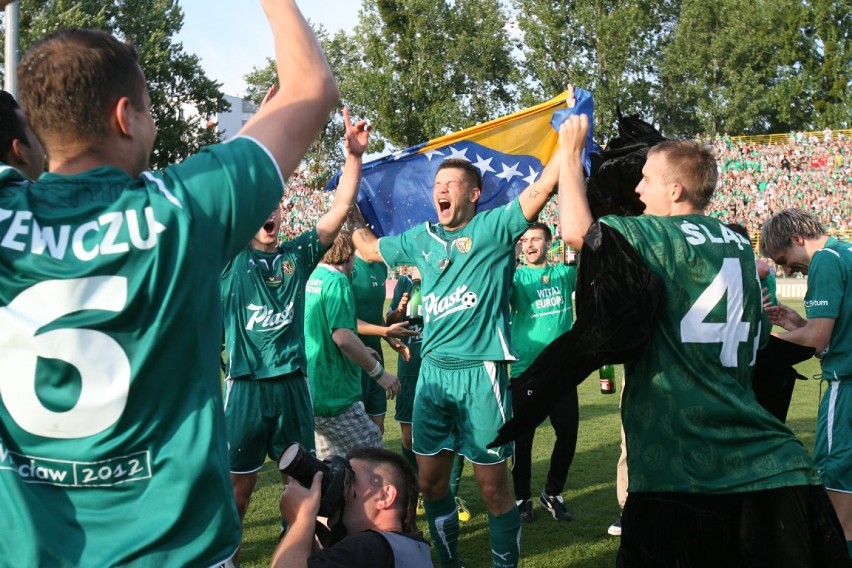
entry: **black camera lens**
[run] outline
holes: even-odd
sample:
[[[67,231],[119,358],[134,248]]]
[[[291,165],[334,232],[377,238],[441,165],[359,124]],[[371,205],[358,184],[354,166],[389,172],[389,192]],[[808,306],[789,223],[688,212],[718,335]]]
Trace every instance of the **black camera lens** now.
[[[278,462],[278,469],[297,481],[306,488],[310,488],[314,476],[317,471],[322,471],[326,476],[328,470],[327,466],[312,455],[303,447],[297,443],[292,443],[281,455]]]
[[[341,511],[345,501],[345,493],[350,485],[353,474],[349,462],[341,456],[330,456],[323,461],[319,460],[301,445],[297,443],[293,443],[283,451],[278,461],[278,467],[280,471],[294,479],[306,488],[310,488],[315,474],[320,471],[324,474],[321,483],[321,498],[319,514],[325,517],[332,517]]]

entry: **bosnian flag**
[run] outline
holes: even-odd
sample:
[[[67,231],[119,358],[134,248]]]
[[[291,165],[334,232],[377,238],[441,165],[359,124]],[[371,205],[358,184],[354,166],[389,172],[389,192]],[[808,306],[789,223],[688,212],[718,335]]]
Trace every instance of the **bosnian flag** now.
[[[556,149],[559,125],[571,114],[586,114],[592,124],[593,104],[591,93],[582,89],[574,88],[575,105],[569,109],[566,103],[568,91],[546,102],[488,122],[434,139],[367,163],[362,166],[362,178],[357,202],[364,217],[377,236],[398,234],[417,224],[427,221],[436,222],[437,216],[432,201],[432,185],[439,165],[444,159],[455,158],[469,161],[479,170],[483,180],[478,210],[486,210],[508,203],[538,179],[546,163]],[[589,153],[601,151],[594,141],[590,126],[583,157],[586,172],[590,168]],[[327,189],[336,187],[340,176],[339,172],[328,182]]]

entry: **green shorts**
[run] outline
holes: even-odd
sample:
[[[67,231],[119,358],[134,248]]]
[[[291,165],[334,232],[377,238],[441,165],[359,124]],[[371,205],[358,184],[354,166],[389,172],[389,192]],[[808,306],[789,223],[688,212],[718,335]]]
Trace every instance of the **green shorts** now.
[[[502,462],[512,455],[512,444],[506,444],[498,448],[486,449],[487,445],[493,441],[500,427],[511,418],[511,404],[507,397],[507,367],[504,363],[488,361],[466,361],[454,359],[440,359],[426,356],[423,360],[416,388],[413,416],[413,451],[423,455],[434,455],[443,450],[456,451],[475,464],[493,464]]]
[[[813,454],[815,464],[826,489],[844,492],[852,492],[852,380],[847,379],[842,381],[827,381],[828,388],[821,401],[818,413],[816,433]]]
[[[292,442],[298,442],[310,451],[314,450],[314,420],[307,379],[300,371],[280,377],[260,380],[232,379],[226,380],[225,414],[231,473],[243,474],[255,472],[261,468],[267,456],[276,462],[281,454]]]
[[[415,392],[418,378],[416,375],[399,375],[398,377],[401,387],[399,394],[395,397],[395,421],[402,423],[411,423],[412,421]]]

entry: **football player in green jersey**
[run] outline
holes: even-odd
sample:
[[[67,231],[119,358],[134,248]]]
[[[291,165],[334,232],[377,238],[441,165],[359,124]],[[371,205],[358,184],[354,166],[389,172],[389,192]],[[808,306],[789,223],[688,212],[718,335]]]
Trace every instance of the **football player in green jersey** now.
[[[803,318],[788,306],[780,305],[767,308],[771,321],[787,330],[778,336],[788,341],[814,348],[822,363],[822,379],[828,382],[828,389],[820,404],[814,450],[814,460],[843,528],[849,552],[852,557],[852,244],[828,236],[819,220],[811,214],[799,209],[787,209],[774,214],[763,226],[761,242],[762,250],[789,274],[797,271],[808,276],[808,285],[804,303],[807,319]]]
[[[354,297],[349,279],[354,265],[354,250],[349,233],[342,231],[308,280],[305,290],[305,321],[304,326],[305,346],[314,412],[317,456],[323,458],[332,455],[343,455],[356,446],[383,447],[382,435],[378,427],[366,414],[362,400],[361,371],[365,372],[385,390],[387,398],[394,398],[401,388],[397,378],[386,370],[373,350],[365,346],[356,334],[357,324]]]
[[[558,160],[549,160],[540,177],[509,204],[480,213],[476,211],[481,192],[481,172],[466,159],[446,159],[439,167],[434,178],[433,201],[439,223],[421,224],[397,236],[378,238],[362,224],[355,232],[355,244],[366,261],[383,261],[390,266],[415,265],[421,272],[424,323],[421,366],[413,412],[413,448],[417,456],[420,486],[431,533],[441,566],[459,566],[458,544],[459,520],[457,506],[450,488],[450,477],[457,452],[471,461],[488,513],[492,564],[504,567],[517,566],[519,554],[520,516],[510,489],[506,461],[511,454],[511,444],[488,450],[487,446],[512,413],[507,399],[508,363],[517,359],[510,342],[508,301],[514,261],[514,244],[546,204],[558,180]]]
[[[0,170],[0,357],[3,371],[0,376],[0,559],[19,566],[213,566],[228,560],[240,542],[240,526],[230,484],[219,361],[222,328],[219,275],[226,262],[247,243],[282,195],[286,176],[296,167],[337,101],[338,90],[317,40],[293,0],[262,0],[275,40],[280,93],[254,116],[230,143],[210,145],[181,163],[147,172],[156,132],[146,80],[132,46],[98,30],[57,30],[36,43],[23,57],[19,70],[20,104],[49,158],[48,172],[30,182],[11,167]]]
[[[378,263],[369,263],[360,258],[356,250],[351,278],[351,282],[356,309],[358,338],[378,355],[380,363],[384,365],[381,341],[383,337],[392,349],[400,354],[400,358],[406,360],[410,357],[409,347],[399,339],[416,335],[413,331],[407,329],[408,321],[400,321],[386,326],[384,320],[384,305],[386,294],[387,267]],[[387,399],[385,391],[365,371],[362,375],[362,399],[367,413],[383,435],[385,430],[384,420],[387,409]]]
[[[310,450],[314,450],[314,425],[304,351],[304,288],[309,276],[342,227],[358,191],[362,158],[369,141],[369,127],[366,121],[351,122],[348,108],[343,107],[344,143],[348,155],[332,206],[317,222],[314,228],[291,240],[279,244],[280,208],[276,209],[243,250],[228,263],[222,274],[221,289],[224,314],[226,365],[226,387],[225,410],[233,490],[240,518],[244,517],[260,470],[267,456],[274,460],[292,443],[297,442]]]
[[[573,322],[572,297],[575,285],[576,268],[562,263],[548,263],[547,254],[552,244],[551,230],[546,224],[536,222],[519,238],[520,250],[524,254],[523,263],[515,272],[512,285],[511,304],[513,344],[518,352],[519,360],[511,365],[511,378],[519,377],[551,341],[571,329]],[[539,502],[555,520],[572,521],[561,494],[576,450],[579,421],[577,388],[567,388],[564,395],[553,401],[549,415],[556,437],[552,450],[546,484],[539,496]],[[533,513],[531,487],[531,456],[535,432],[531,431],[515,440],[512,475],[516,500],[523,522],[533,522]],[[512,395],[513,414],[521,413],[525,403],[532,394],[532,390],[514,389]]]
[[[787,427],[759,405],[750,386],[756,352],[769,333],[750,242],[703,212],[717,185],[717,163],[711,151],[694,141],[664,141],[650,148],[636,191],[646,210],[638,217],[603,216],[597,229],[614,232],[633,247],[650,270],[663,279],[665,291],[656,328],[642,355],[627,363],[621,415],[627,443],[629,491],[622,517],[623,529],[618,566],[762,566],[785,567],[848,565],[842,532],[807,451]],[[585,192],[581,153],[589,125],[586,116],[574,116],[561,125],[560,152],[564,155],[559,184],[560,228],[565,241],[578,249],[593,222]]]
[[[18,104],[10,93],[0,90],[0,162],[4,163],[17,169],[29,178],[34,180],[38,178],[44,170],[45,154],[42,144],[33,132]]]
[[[406,321],[415,335],[403,340],[409,348],[409,359],[405,360],[400,354],[398,359],[397,374],[401,389],[395,404],[395,419],[400,424],[401,434],[401,451],[416,473],[417,465],[412,448],[411,421],[413,413],[414,395],[421,363],[422,328],[423,324],[420,286],[421,288],[421,278],[418,268],[408,267],[407,274],[400,274],[395,286],[393,295],[385,321],[390,324]]]

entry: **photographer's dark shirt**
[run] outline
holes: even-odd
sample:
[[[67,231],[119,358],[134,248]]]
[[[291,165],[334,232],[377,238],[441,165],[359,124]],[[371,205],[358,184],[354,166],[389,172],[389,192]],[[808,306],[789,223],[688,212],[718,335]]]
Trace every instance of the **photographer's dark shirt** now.
[[[394,568],[395,562],[393,552],[389,543],[380,533],[372,531],[364,531],[347,537],[330,547],[322,550],[308,559],[308,567],[313,568]],[[426,542],[423,538],[422,533],[396,533],[417,541]]]

